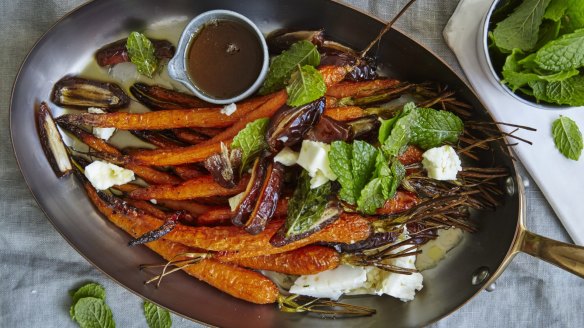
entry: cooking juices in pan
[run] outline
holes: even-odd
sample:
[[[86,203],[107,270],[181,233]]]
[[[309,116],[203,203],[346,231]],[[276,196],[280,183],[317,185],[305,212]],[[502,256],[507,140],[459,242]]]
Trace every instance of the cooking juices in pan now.
[[[201,30],[192,40],[189,46],[187,61],[187,71],[192,82],[204,93],[211,98],[226,99],[240,94],[251,86],[257,78],[262,68],[262,47],[256,35],[241,23],[229,20],[216,20],[204,26]]]

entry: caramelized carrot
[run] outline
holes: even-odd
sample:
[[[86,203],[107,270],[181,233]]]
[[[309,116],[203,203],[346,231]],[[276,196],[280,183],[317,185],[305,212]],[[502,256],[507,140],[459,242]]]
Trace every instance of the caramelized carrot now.
[[[194,165],[186,164],[182,164],[184,165],[179,165],[171,167],[172,171],[182,179],[184,180],[188,180],[196,178],[206,174],[204,172],[195,166]]]
[[[216,225],[228,223],[235,214],[229,207],[217,207],[206,212],[197,217],[196,221],[198,225]],[[279,199],[275,212],[273,216],[276,217],[280,217],[286,215],[287,209],[288,199]]]
[[[423,150],[415,146],[411,145],[409,145],[406,149],[398,158],[400,162],[404,165],[408,165],[416,163],[420,163],[422,160]]]
[[[322,75],[327,88],[329,88],[343,80],[348,72],[349,72],[353,69],[348,66],[335,66],[329,65],[331,66],[323,66],[318,68],[318,70]]]
[[[414,206],[418,203],[419,199],[414,193],[399,190],[394,197],[386,201],[382,208],[377,209],[376,213],[380,215],[389,215],[399,213],[407,210]]]
[[[240,258],[235,258],[230,262],[241,266],[257,270],[266,270],[278,272],[286,274],[297,275],[304,275],[315,274],[327,270],[335,269],[340,263],[340,254],[335,250],[329,247],[310,245],[287,252],[254,257]]]
[[[363,97],[372,95],[385,89],[390,88],[400,83],[400,81],[392,79],[378,79],[376,80],[354,82],[346,81],[340,82],[327,88],[326,95],[327,96],[338,98],[350,97],[355,98]]]
[[[338,121],[346,121],[355,119],[360,118],[364,116],[364,111],[362,108],[355,106],[345,106],[343,107],[326,108],[323,114]]]
[[[181,148],[169,149],[143,150],[135,152],[129,157],[129,161],[141,164],[162,166],[201,162],[210,156],[221,151],[221,143],[219,142],[211,143],[205,142],[200,144]],[[225,143],[230,144],[232,140],[226,140]]]
[[[203,213],[207,212],[213,208],[212,206],[203,205],[199,203],[194,201],[184,200],[157,200],[157,203],[160,205],[173,210],[185,210],[193,216],[197,216]]]
[[[173,129],[172,131],[176,138],[181,141],[189,144],[194,145],[205,141],[209,138],[205,136],[197,133],[192,130],[188,129]]]
[[[177,185],[156,185],[134,190],[129,195],[131,198],[143,200],[156,199],[166,199],[181,200],[198,198],[202,197],[219,196],[230,196],[235,195],[243,191],[247,183],[247,179],[242,179],[238,186],[231,188],[225,188],[216,183],[211,176],[202,176],[194,179],[188,180]]]
[[[227,263],[223,263],[213,259],[206,259],[182,269],[188,274],[213,286],[237,298],[258,304],[267,304],[275,302],[279,293],[276,285],[269,279],[259,273]],[[152,230],[151,226],[144,224],[148,220],[135,220],[140,216],[148,217],[135,211],[126,212],[117,210],[100,198],[95,190],[89,183],[84,183],[85,188],[92,203],[114,224],[135,238],[140,236]],[[161,239],[144,244],[168,261],[179,259],[181,254],[197,252],[196,250],[175,242]],[[157,219],[150,217],[151,221]]]
[[[165,212],[156,207],[151,203],[147,201],[125,198],[124,201],[133,206],[144,211],[146,213],[161,220],[165,220],[168,216]]]

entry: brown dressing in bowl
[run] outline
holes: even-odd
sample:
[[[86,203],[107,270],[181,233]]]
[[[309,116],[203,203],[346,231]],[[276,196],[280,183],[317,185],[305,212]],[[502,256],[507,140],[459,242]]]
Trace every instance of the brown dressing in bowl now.
[[[262,68],[263,57],[261,44],[256,35],[244,25],[238,22],[229,20],[216,20],[204,26],[190,42],[187,58],[187,71],[192,82],[201,91],[210,97],[218,99],[225,99],[234,97],[251,87],[259,75]]]

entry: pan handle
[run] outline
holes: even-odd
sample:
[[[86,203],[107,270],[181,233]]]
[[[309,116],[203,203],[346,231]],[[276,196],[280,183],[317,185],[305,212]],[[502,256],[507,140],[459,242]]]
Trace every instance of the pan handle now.
[[[519,250],[523,252],[557,266],[582,278],[584,278],[584,247],[553,240],[536,234],[524,229],[519,246]]]

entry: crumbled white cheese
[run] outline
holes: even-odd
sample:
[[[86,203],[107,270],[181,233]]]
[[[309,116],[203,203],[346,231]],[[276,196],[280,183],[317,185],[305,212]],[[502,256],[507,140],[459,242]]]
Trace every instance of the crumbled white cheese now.
[[[150,199],[150,202],[155,205],[157,204],[157,200],[155,199]]]
[[[229,198],[228,201],[230,208],[232,212],[236,210],[237,207],[240,203],[245,195],[245,192],[242,192],[238,194]]]
[[[421,271],[435,267],[445,256],[447,252],[459,244],[463,236],[463,230],[456,228],[451,228],[449,229],[439,229],[437,238],[430,241],[420,247],[421,253],[417,256],[416,263],[416,268]]]
[[[349,294],[353,295],[368,294],[380,295],[385,294],[407,301],[413,300],[416,292],[422,289],[423,285],[423,276],[419,273],[415,273],[408,275],[385,271],[372,266],[368,267],[354,267],[347,265],[342,265],[335,269],[322,272],[314,275],[300,276],[295,282],[289,292],[316,297],[326,297],[335,300],[339,298],[342,294]],[[415,265],[416,255],[402,257],[386,260],[388,264],[408,269],[416,269]],[[403,241],[409,237],[405,229],[396,242]],[[406,250],[410,245],[405,245],[393,251],[394,253]]]
[[[121,185],[129,182],[135,179],[134,172],[104,161],[94,161],[94,162],[85,167],[85,175],[94,187],[99,190],[104,190],[116,185]]]
[[[299,156],[299,153],[294,151],[288,147],[284,147],[274,158],[274,162],[278,162],[286,166],[292,166],[296,164]]]
[[[457,173],[462,170],[460,159],[452,147],[448,145],[432,148],[423,153],[423,158],[422,163],[430,178],[438,180],[456,180]]]
[[[303,140],[297,163],[299,165],[305,169],[313,179],[311,181],[311,188],[315,188],[325,183],[330,180],[334,181],[338,178],[331,169],[328,156],[328,152],[330,151],[330,145],[324,143],[307,140]]]
[[[97,137],[104,140],[107,140],[112,136],[116,129],[114,128],[104,128],[94,127],[93,130],[93,134]],[[103,114],[105,113],[102,109],[93,107],[91,107],[87,109],[89,113],[98,114]]]
[[[341,265],[334,269],[321,272],[317,274],[300,276],[294,283],[290,289],[290,293],[310,296],[318,298],[328,298],[336,300],[343,294],[360,287],[364,284],[367,278],[366,270],[362,267],[354,267],[347,265]]]
[[[219,111],[223,114],[228,115],[226,116],[230,116],[237,110],[237,106],[235,103],[231,103],[231,104],[226,105]]]

